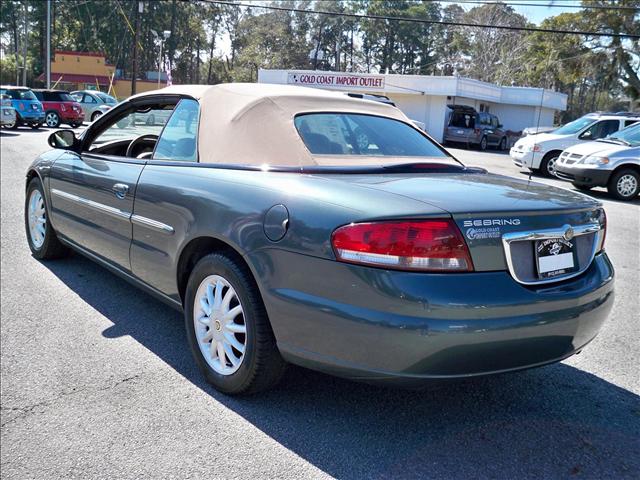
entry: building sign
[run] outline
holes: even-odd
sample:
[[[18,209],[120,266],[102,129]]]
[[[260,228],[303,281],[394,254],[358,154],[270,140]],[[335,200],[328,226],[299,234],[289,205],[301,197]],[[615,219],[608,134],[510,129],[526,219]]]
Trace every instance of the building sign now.
[[[315,87],[343,89],[370,90],[374,90],[379,91],[384,89],[385,84],[385,80],[384,76],[378,75],[359,75],[344,73],[320,72],[313,72],[311,73],[288,73],[287,83],[292,84]]]

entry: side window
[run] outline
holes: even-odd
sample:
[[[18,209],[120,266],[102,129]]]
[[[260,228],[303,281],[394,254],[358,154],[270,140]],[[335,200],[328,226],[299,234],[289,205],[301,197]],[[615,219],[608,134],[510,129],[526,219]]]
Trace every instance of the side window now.
[[[182,99],[175,108],[173,113],[167,122],[165,127],[157,143],[153,156],[153,160],[172,160],[197,162],[198,158],[197,153],[197,139],[199,119],[199,105],[197,101],[190,99]]]
[[[88,94],[84,94],[84,98],[83,103],[97,103],[95,99],[90,95]]]
[[[640,121],[640,120],[627,120],[624,122],[624,126],[625,128],[636,123]]]
[[[491,125],[492,127],[497,128],[498,126],[498,120],[496,116],[491,115]]]
[[[88,150],[92,152],[102,153],[119,156],[127,156],[125,152],[132,141],[143,135],[148,137],[146,141],[139,141],[141,149],[136,149],[136,155],[129,155],[137,158],[138,154],[152,151],[156,143],[156,139],[161,133],[164,123],[161,118],[168,118],[174,105],[161,104],[142,107],[139,111],[130,110],[125,116],[115,120],[94,139]]]
[[[580,139],[593,140],[606,137],[606,136],[619,130],[619,126],[620,122],[616,119],[617,120],[605,120],[597,122],[591,126],[580,135]]]

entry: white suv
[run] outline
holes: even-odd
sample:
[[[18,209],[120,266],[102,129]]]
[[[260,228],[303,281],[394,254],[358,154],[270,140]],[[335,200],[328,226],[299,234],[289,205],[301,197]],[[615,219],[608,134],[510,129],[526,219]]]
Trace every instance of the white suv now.
[[[520,167],[527,167],[531,170],[538,171],[547,176],[555,176],[556,163],[561,152],[566,149],[581,142],[591,141],[605,137],[634,123],[640,121],[640,114],[622,113],[588,114],[551,132],[527,136],[517,141],[510,151],[510,155],[516,165]]]

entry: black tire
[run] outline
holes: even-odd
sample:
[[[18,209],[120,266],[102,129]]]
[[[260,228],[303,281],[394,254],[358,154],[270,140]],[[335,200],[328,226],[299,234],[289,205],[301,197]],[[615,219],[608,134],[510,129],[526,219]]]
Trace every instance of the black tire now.
[[[61,120],[60,116],[57,112],[53,111],[48,111],[45,115],[45,124],[50,128],[57,128],[60,126]]]
[[[557,162],[561,152],[549,152],[542,159],[539,171],[544,176],[552,178],[556,178],[555,171],[555,166]]]
[[[34,257],[41,260],[59,258],[66,256],[69,252],[68,248],[63,245],[59,240],[49,220],[49,211],[48,207],[40,179],[35,176],[29,183],[26,192],[24,215],[25,227],[29,247]],[[35,245],[30,232],[29,223],[29,204],[32,193],[36,190],[39,192],[44,202],[45,216],[46,221],[45,226],[44,240],[40,246]]]
[[[479,144],[478,145],[479,150],[481,151],[485,151],[487,148],[488,144],[487,137],[485,136],[483,136]]]
[[[184,310],[187,337],[194,359],[208,382],[221,392],[232,395],[255,393],[272,387],[280,381],[286,365],[279,352],[259,290],[251,273],[245,264],[228,252],[208,254],[196,264],[190,275],[186,289]],[[209,275],[218,275],[226,279],[236,292],[242,307],[246,332],[244,356],[238,370],[231,374],[224,375],[215,371],[207,362],[199,346],[194,325],[194,303],[199,286]]]
[[[582,191],[590,191],[593,187],[588,185],[574,184],[573,183],[574,188],[575,188]]]
[[[506,146],[507,140],[506,142],[506,137],[503,137],[500,142],[499,146],[499,150],[502,151],[506,150]]]
[[[32,129],[36,130],[40,128],[42,125],[42,123],[38,123],[36,124],[32,124],[30,125]]]
[[[640,192],[640,173],[634,169],[628,168],[624,168],[615,172],[610,178],[607,187],[609,194],[618,200],[629,201],[634,199]]]
[[[70,127],[74,128],[78,128],[82,126],[82,123],[74,123],[70,125],[72,126]]]
[[[102,113],[98,111],[96,111],[91,115],[91,119],[92,123],[94,121],[102,115]]]

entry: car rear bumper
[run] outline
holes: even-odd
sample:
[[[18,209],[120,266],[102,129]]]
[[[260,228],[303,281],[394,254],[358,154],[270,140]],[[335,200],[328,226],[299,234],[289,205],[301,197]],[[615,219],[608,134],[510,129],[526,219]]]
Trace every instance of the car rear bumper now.
[[[561,165],[556,165],[556,175],[561,179],[572,182],[577,185],[594,186],[606,186],[609,180],[612,171],[589,168],[575,168],[577,167],[568,168]]]
[[[18,113],[20,121],[27,123],[40,123],[44,122],[45,113],[40,111],[28,111],[26,110]]]
[[[579,351],[597,335],[613,304],[613,269],[605,253],[597,255],[591,266],[581,276],[550,286],[531,288],[516,283],[507,272],[491,272],[460,274],[428,274],[395,272],[349,265],[274,250],[251,254],[248,259],[254,265],[269,265],[267,270],[256,273],[262,281],[261,290],[280,350],[285,358],[294,363],[350,378],[413,385],[430,380],[476,376],[529,368],[561,360]]]
[[[63,122],[71,122],[75,123],[84,121],[84,113],[80,113],[71,111],[73,112],[60,112],[60,117]]]

